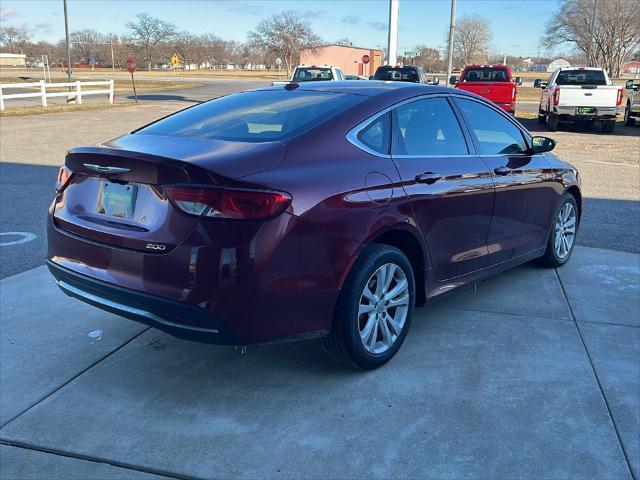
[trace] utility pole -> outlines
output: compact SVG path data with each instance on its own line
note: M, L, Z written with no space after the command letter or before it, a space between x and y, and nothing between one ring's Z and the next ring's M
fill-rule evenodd
M67 51L67 64L68 70L67 74L68 78L68 82L71 83L71 77L72 73L71 68L71 57L69 37L68 23L67 0L63 0L64 13L65 29L66 53ZM69 91L71 88L69 86Z
M114 51L113 46L113 37L112 35L110 39L111 53L112 67L112 71L115 71Z
M397 60L397 49L398 27L399 4L399 0L389 0L389 17L388 40L388 54L387 65L395 65Z
M589 42L587 52L587 67L591 67L593 63L592 58L593 41L594 35L596 18L597 14L597 6L598 0L594 0L591 23L590 27Z
M448 85L450 79L453 72L453 63L454 41L454 37L456 10L456 0L451 0L450 30L449 34L448 57L447 72L446 81Z

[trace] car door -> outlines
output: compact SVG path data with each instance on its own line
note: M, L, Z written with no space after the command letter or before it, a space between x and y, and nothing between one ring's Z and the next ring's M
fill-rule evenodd
M488 252L486 241L490 225L493 203L494 187L489 169L472 151L471 140L462 127L446 95L428 95L405 103L392 110L392 157L398 169L404 189L409 199L428 246L435 278L441 281L480 269Z
M554 198L554 188L553 171L544 154L532 154L531 137L506 114L483 102L473 99L456 96L455 101L462 113L471 134L480 158L491 170L495 187L495 203L487 242L489 253L487 266L502 262L544 247L546 244Z

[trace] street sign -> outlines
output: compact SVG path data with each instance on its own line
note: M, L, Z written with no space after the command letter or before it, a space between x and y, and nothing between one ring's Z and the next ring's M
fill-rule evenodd
M134 91L134 96L136 104L138 102L137 97L136 87L135 86L134 73L136 70L136 65L135 61L132 57L128 57L125 63L125 64L128 71L131 75L133 89Z
M133 74L136 70L136 64L135 60L131 57L128 57L126 61L126 67L129 73Z
M180 66L180 58L178 54L174 54L171 59L171 62L174 67L177 67L179 64Z
M282 63L282 59L278 57L278 58L275 59L275 62L279 67Z
M404 56L407 57L413 57L418 56L418 53L413 51L406 51L405 53L404 51Z
M370 61L370 56L365 54L365 55L362 56L362 63L364 64L368 64Z

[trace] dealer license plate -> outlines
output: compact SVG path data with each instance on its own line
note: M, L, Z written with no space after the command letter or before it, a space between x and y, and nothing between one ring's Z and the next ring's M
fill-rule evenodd
M137 185L129 184L120 184L108 182L105 180L101 180L100 185L97 212L106 215L130 220L133 216L138 189Z

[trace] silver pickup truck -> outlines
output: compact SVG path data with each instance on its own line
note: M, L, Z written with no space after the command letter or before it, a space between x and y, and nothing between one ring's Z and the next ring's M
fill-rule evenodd
M627 97L627 101L625 106L624 119L625 125L631 126L636 123L636 119L640 119L640 82L637 80L628 80L625 85L625 89L628 90Z
M623 95L622 87L614 86L605 71L599 68L579 67L581 68L564 68L556 70L552 75L547 83L537 81L533 84L542 88L538 119L540 123L545 123L550 131L557 130L559 122L570 122L576 124L593 124L601 121L602 133L610 133L614 130Z

